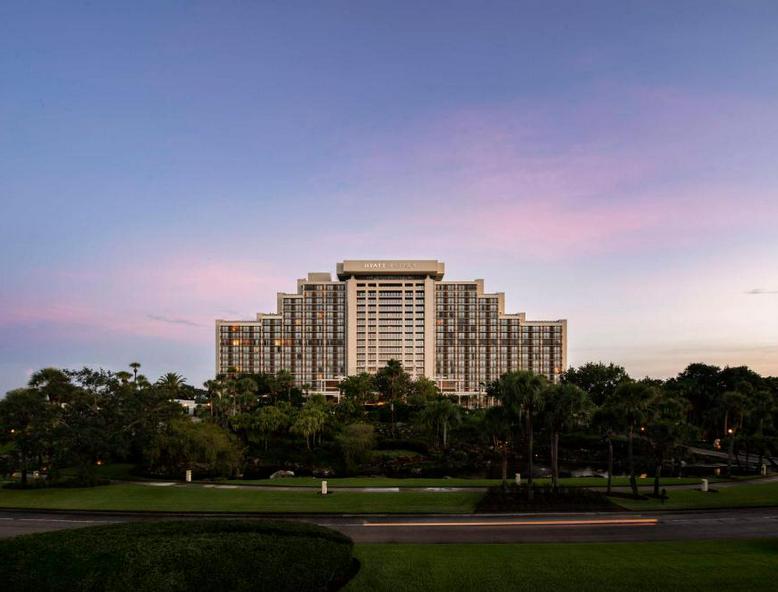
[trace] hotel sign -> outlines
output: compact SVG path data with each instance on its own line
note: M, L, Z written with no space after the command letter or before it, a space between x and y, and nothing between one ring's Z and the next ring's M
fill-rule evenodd
M418 265L414 262L365 262L363 265L364 269L374 270L379 269L416 269Z
M384 274L410 273L414 275L431 275L434 277L442 277L444 269L443 264L435 260L347 260L338 264L338 273L353 274L357 275Z

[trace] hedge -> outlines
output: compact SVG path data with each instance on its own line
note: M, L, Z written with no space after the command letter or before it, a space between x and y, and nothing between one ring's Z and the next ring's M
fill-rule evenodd
M5 589L21 592L97 592L260 591L329 591L341 587L353 573L353 541L340 533L310 524L275 521L201 520L194 521L136 522L28 535L0 541L0 574Z

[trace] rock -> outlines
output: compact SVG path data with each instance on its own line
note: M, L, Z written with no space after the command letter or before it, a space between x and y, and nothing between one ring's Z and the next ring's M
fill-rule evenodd
M270 475L270 479L284 478L289 477L294 477L295 475L296 474L292 471L284 470L279 470Z

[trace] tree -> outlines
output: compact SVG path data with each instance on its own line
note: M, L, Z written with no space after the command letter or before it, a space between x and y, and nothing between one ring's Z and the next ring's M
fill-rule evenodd
M155 437L150 443L146 451L146 457L153 472L174 476L182 475L188 468L195 473L210 476L229 477L237 472L243 460L243 452L235 438L228 431L209 421L194 422L187 418L179 418L170 422L166 429Z
M353 401L359 405L363 405L370 400L375 390L373 376L368 373L364 372L357 375L348 376L338 385L341 395Z
M429 402L439 398L441 394L439 389L434 381L424 376L420 376L410 384L409 403L419 406L424 406Z
M261 438L264 443L264 447L267 451L269 438L284 427L288 425L289 417L281 407L277 405L270 405L259 408L255 413L255 421L254 425Z
M534 445L534 420L537 414L542 410L544 403L544 393L547 383L545 377L528 371L513 371L501 376L496 385L495 393L502 406L505 407L512 423L519 423L523 417L526 428L528 469L528 498L533 499Z
M612 491L612 480L614 468L614 452L613 441L618 429L619 422L614 413L614 409L606 404L595 409L593 417L593 423L600 428L604 440L607 444L608 448L607 463L607 487L606 492L609 496Z
M655 497L659 497L660 489L660 480L664 463L668 453L680 443L688 431L688 425L685 420L687 412L688 402L668 391L659 389L656 393L648 409L644 434L649 443L654 454L655 466L653 493Z
M721 396L724 390L720 367L701 363L694 363L689 365L676 377L668 381L666 387L668 391L677 393L688 401L688 421L702 428L704 437L710 434L711 428L715 429L715 423L710 422L711 416L711 411L719 405Z
M634 496L638 497L638 490L635 472L634 459L634 438L645 421L650 407L656 394L655 388L641 382L623 383L618 386L612 395L604 403L605 411L613 417L615 423L627 437L628 443L628 461L630 485Z
M11 452L21 473L21 483L24 488L28 482L28 473L32 462L47 451L47 444L52 436L56 408L48 403L44 394L34 389L17 389L8 392L4 399L0 400L0 443L11 443L13 447Z
M180 391L186 385L186 379L180 374L173 372L168 372L159 378L155 384L159 387L166 389L173 395L177 397Z
M594 406L587 392L573 384L564 384L550 385L547 389L545 395L545 420L551 436L550 448L551 452L552 484L554 488L558 488L559 482L559 437L561 432L583 425L591 417Z
M74 387L69 376L61 370L56 368L45 368L33 373L28 382L28 386L39 392L44 396L46 400L54 404L59 404L67 401L70 395L74 391Z
M353 470L356 465L366 459L370 451L375 445L375 435L373 425L366 423L354 423L346 425L342 428L336 437L336 440L344 456L344 461L348 470Z
M132 369L134 378L134 382L138 382L138 372L142 365L138 362L134 361L129 364L129 367Z
M749 396L752 391L751 386L747 383L743 383L739 386L739 390L725 391L722 396L719 407L720 414L723 418L723 435L728 441L728 453L727 474L731 475L734 456L734 450L735 440L749 406Z
M461 421L461 408L456 404L447 398L440 398L435 400L429 401L419 413L418 416L420 423L430 429L434 435L434 445L438 446L439 438L443 449L447 449L449 428L459 424Z
M322 431L327 420L326 403L321 396L316 396L310 398L304 405L291 425L290 432L301 435L305 438L306 446L310 451L312 440L315 444L316 435Z
M400 362L394 359L390 359L385 366L378 371L374 378L374 383L376 388L382 396L385 401L389 401L391 413L391 428L393 437L396 433L395 410L395 403L405 399L410 392L411 384L410 376L404 371Z
M562 383L575 385L587 392L595 405L602 405L604 401L612 395L620 384L632 381L623 367L609 363L609 364L589 362L577 368L571 368L564 372L561 379Z
M485 429L491 440L493 448L500 453L501 467L501 480L506 483L508 468L508 453L510 449L513 438L513 425L507 409L502 406L494 406L487 409L485 413L484 422ZM490 395L495 396L490 390Z
M291 395L294 384L294 377L288 370L282 369L277 372L272 381L271 388L271 393L274 399L278 399L280 395L285 394L287 402L291 402L292 397Z

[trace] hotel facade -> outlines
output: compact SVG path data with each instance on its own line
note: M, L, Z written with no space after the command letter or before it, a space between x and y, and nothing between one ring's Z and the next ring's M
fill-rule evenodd
M530 370L556 382L567 366L567 320L527 320L525 313L505 314L503 293L485 293L483 280L444 281L444 263L434 260L347 260L337 264L337 279L332 279L330 273L312 273L297 281L297 293L278 293L276 314L258 313L255 320L216 320L216 374L290 372L298 386L307 386L312 393L338 396L338 384L345 376L378 371L391 359L399 360L413 378L424 376L436 382L442 393L474 403L484 397L485 385L511 370Z

